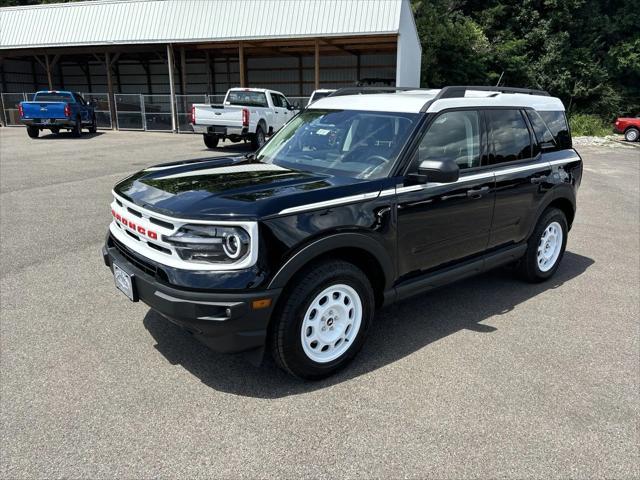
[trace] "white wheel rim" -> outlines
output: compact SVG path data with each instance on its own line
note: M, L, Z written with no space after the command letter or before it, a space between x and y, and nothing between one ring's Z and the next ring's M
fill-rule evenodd
M362 320L362 302L356 290L346 284L336 284L325 289L314 298L306 312L302 323L301 334L301 340L304 353L313 361L319 363L325 363L330 362L342 356L352 345L359 331Z
M635 141L637 138L638 134L634 130L627 132L627 139L630 141Z
M563 242L563 233L562 228L558 222L551 222L541 235L537 251L537 260L539 269L543 272L547 272L553 268L559 258Z

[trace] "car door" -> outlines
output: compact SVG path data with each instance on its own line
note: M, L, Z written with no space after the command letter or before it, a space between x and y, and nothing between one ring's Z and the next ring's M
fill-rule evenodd
M271 96L273 107L273 117L272 126L274 132L280 129L284 123L284 113L283 113L286 109L283 107L280 95L272 91Z
M495 207L489 243L489 248L520 242L526 239L533 222L537 219L538 210L545 194L551 186L547 181L551 174L551 166L543 157L524 111L517 109L492 109L484 111L489 131L489 164L496 176L496 184Z
M89 114L88 109L86 103L83 98L79 93L74 93L74 95L78 108L83 123L89 122Z
M397 188L398 272L400 277L429 270L476 255L485 251L489 237L494 201L494 174L482 167L486 159L486 136L482 114L476 109L447 111L439 114L431 123L421 140L407 173L417 172L417 167L422 161L432 159L456 161L460 169L460 177L457 182L446 184L427 183L422 185L407 185Z
M295 112L291 108L291 106L287 99L284 95L278 95L283 108L283 115L282 119L283 121L281 127L285 124L294 116Z

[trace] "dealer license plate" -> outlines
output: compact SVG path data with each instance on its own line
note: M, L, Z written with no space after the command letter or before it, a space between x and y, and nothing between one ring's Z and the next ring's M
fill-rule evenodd
M116 287L128 297L131 301L135 301L134 294L133 278L121 268L116 264L114 262L113 266L113 270L115 282Z

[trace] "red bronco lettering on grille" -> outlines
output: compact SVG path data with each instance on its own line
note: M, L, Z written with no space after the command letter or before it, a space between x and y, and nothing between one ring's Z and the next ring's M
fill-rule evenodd
M117 213L112 209L111 211L112 215L118 222L134 231L139 234L146 236L151 239L156 240L158 239L158 235L155 231L148 230L132 221L124 217Z

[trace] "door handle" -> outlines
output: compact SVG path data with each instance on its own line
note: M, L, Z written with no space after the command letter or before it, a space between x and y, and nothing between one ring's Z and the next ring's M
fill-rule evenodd
M468 198L478 199L482 197L485 193L489 191L489 187L488 186L484 186L484 187L473 189L467 190L466 194Z
M547 179L548 177L545 175L540 175L542 176L532 177L531 180L530 180L532 184L540 184L544 183Z

